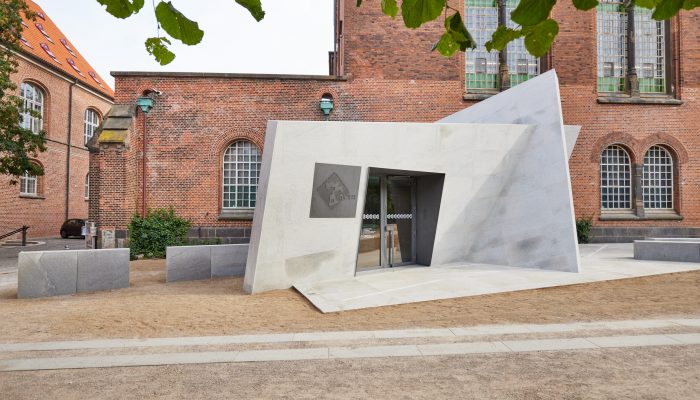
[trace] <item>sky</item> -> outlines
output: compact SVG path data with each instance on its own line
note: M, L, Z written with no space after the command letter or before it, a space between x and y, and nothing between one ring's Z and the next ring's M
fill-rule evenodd
M161 66L145 51L144 40L157 35L157 27L151 1L146 0L146 6L137 14L123 21L108 14L96 0L35 0L53 20L78 50L107 82L114 88L114 82L110 71L171 71L328 75L328 52L333 50L333 0L261 0L267 16L260 22L256 22L248 12L232 0L171 0L174 6L190 19L197 21L204 34L202 42L195 46L186 46L174 40L171 48L177 58L168 66Z

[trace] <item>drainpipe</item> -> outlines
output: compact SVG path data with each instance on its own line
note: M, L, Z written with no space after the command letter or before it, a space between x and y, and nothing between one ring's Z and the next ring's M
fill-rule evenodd
M146 199L147 195L147 181L146 177L147 171L147 159L146 155L147 147L147 127L146 120L147 116L146 113L142 113L143 115L143 123L142 158L142 218L145 218L147 210L147 203Z
M65 211L64 220L67 220L69 218L70 186L70 165L72 149L71 147L72 127L72 110L73 88L78 83L76 78L71 84L69 88L68 107L67 139L67 156L66 160L65 201Z

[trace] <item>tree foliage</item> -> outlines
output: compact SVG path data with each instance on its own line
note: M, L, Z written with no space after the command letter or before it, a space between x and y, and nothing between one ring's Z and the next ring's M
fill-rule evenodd
M452 8L447 0L402 0L399 6L399 0L379 0L382 13L396 19L400 9L404 25L409 28L416 29L444 15L444 32L432 48L448 58L457 52L475 48L476 44L464 24L461 15L462 10ZM559 31L559 25L550 15L557 0L520 0L519 5L510 13L510 19L517 24L516 28L499 27L485 45L488 50L502 50L509 42L522 37L526 48L533 56L540 57L549 50ZM160 2L154 10L159 23L170 36L188 45L198 44L205 33L200 30L197 23L188 19L173 6L172 2ZM632 4L653 10L652 17L657 20L664 20L675 16L681 9L690 10L700 7L700 0L626 0L627 4ZM118 18L126 18L140 11L143 6L143 0L96 0L101 4L105 5L108 12ZM166 46L171 43L165 38L149 38L146 43L147 49L162 66L173 60L175 56ZM265 15L260 0L235 0L236 3L244 8L259 22ZM579 10L585 11L593 9L599 4L599 0L572 0L573 5ZM362 6L364 0L356 0L356 7Z
M43 132L36 134L29 130L21 127L23 103L16 95L17 86L11 81L11 77L17 70L17 63L14 54L20 51L20 41L22 29L22 14L33 17L24 0L3 0L0 4L0 174L10 175L16 177L28 172L32 175L43 175L43 169L38 164L32 163L30 157L36 157L38 152L45 151L45 136ZM16 183L16 178L12 178L11 183Z

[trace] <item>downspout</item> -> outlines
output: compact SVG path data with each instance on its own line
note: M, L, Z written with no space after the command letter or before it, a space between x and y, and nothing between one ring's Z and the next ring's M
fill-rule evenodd
M67 139L67 156L66 160L65 201L65 211L64 220L67 220L69 218L70 186L70 165L72 149L71 145L72 129L72 110L73 88L78 83L76 78L71 84L69 88L68 107Z
M142 152L142 218L145 218L147 210L147 203L146 199L147 195L147 181L146 177L147 171L147 159L146 155L147 147L147 127L146 122L147 114L142 112L143 116L143 129Z

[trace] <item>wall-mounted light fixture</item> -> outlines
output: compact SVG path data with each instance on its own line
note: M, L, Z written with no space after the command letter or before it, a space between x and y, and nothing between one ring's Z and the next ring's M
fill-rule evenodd
M321 110L322 110L327 120L329 119L329 116L334 107L334 103L333 98L330 94L324 94L321 98L319 105Z
M153 107L154 105L154 99L150 97L144 96L142 96L137 99L136 103L138 107L139 107L144 114L148 114Z

